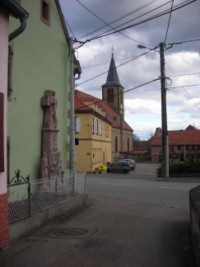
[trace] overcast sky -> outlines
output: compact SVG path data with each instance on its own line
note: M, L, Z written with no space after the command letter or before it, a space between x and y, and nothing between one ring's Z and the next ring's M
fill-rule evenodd
M200 1L194 1L176 0L172 1L164 0L122 0L69 0L71 1L60 0L65 18L67 22L70 36L77 40L86 43L74 43L74 48L76 48L76 55L80 62L82 67L82 73L81 78L77 83L77 89L101 98L101 87L106 81L112 50L112 46L116 65L122 65L117 68L120 81L124 88L125 114L125 119L130 125L134 129L134 133L143 140L147 140L154 133L156 128L161 126L161 99L160 80L154 82L160 75L160 57L159 48L151 51L147 49L140 49L136 46L142 44L152 50L162 42L166 42L165 61L166 74L168 87L167 94L167 108L168 130L174 130L185 129L189 124L194 125L200 129L200 7ZM162 13L180 7L180 9L151 20L150 19ZM123 28L127 28L122 31L107 36L101 37ZM191 3L182 8L181 6L187 3ZM139 86L147 83L147 85Z

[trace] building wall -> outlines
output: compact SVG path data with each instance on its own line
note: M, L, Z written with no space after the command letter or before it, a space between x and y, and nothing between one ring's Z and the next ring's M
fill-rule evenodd
M43 110L41 106L41 98L43 97L45 90L51 90L56 91L55 97L58 102L56 112L59 130L57 143L59 152L61 152L62 162L62 169L66 172L66 165L69 160L69 151L66 151L66 147L69 147L70 137L67 131L70 124L69 116L70 104L68 99L69 91L69 51L68 47L55 3L51 1L50 25L48 25L40 19L40 14L41 0L22 0L21 4L30 14L26 31L11 43L14 52L13 59L13 74L12 78L13 90L12 95L8 103L8 136L10 136L10 177L13 177L16 169L20 169L23 176L30 175L31 179L39 178L39 173L41 153L41 132L43 121ZM13 19L11 22L10 32L17 27L17 22Z
M169 161L171 162L188 161L186 160L200 161L200 145L173 145L175 146L171 145L169 147ZM151 151L151 158L153 162L160 162L161 160L162 147L160 146L152 146Z
M0 248L4 248L8 246L8 205L7 184L7 177L6 160L5 162L6 156L6 147L7 125L7 75L8 53L8 20L9 18L7 13L4 13L1 9L0 12L0 60L0 93L4 93L4 115L3 119L4 135L3 139L4 149L4 171L0 172Z
M123 128L122 137L122 138L121 137L121 130L118 128L114 128L113 126L112 131L112 161L113 161L117 160L121 158L121 156L120 152L133 151L133 135L131 131L125 130ZM122 149L121 148L121 139L122 139ZM129 149L128 146L128 138L129 140ZM117 146L116 144L117 141Z
M99 118L98 118L91 114L76 114L76 116L80 118L81 125L80 132L75 135L79 140L79 145L76 146L76 168L77 172L91 172L95 171L95 168L100 165L107 164L107 162L111 162L111 126L107 123ZM93 131L92 122L92 118L96 119L100 121L102 127L101 134L95 134Z
M152 146L151 149L151 158L152 162L156 162L154 163L159 162L161 161L161 159L162 147L160 146Z
M123 150L126 151L133 151L133 133L132 131L124 130L123 131ZM127 144L129 143L129 145ZM129 139L129 142L128 141Z

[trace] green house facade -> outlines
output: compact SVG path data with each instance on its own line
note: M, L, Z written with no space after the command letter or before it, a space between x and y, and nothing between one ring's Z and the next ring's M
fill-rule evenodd
M14 177L17 169L21 170L21 175L25 176L30 175L31 179L41 178L41 167L43 155L47 152L48 157L52 156L52 159L48 158L48 166L50 160L55 161L59 156L59 169L58 174L64 174L68 172L70 155L69 153L70 141L70 87L69 83L70 77L70 61L69 54L70 48L69 38L60 7L59 1L37 0L21 0L20 4L29 14L28 24L25 32L17 38L10 42L9 52L8 103L7 163L8 167L8 182ZM10 19L10 33L19 27L16 20ZM49 176L57 175L52 166L51 175L45 174ZM51 150L55 153L50 155Z

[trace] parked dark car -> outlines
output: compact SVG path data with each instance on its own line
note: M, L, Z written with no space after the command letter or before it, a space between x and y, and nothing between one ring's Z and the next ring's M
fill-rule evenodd
M131 169L129 163L125 161L117 161L119 162L115 162L111 164L107 167L107 172L110 173L126 173L130 172Z
M123 161L125 161L129 163L132 171L133 170L134 170L136 166L136 162L132 159L123 159ZM121 159L120 161L122 161Z

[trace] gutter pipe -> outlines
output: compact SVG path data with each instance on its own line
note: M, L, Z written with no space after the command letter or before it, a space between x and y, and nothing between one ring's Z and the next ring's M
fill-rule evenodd
M3 3L3 6L7 8L14 16L20 20L20 27L18 28L13 32L9 35L9 42L15 38L22 33L25 29L27 25L27 21L29 14L26 10L21 7L16 1L12 0L0 0L0 7Z

